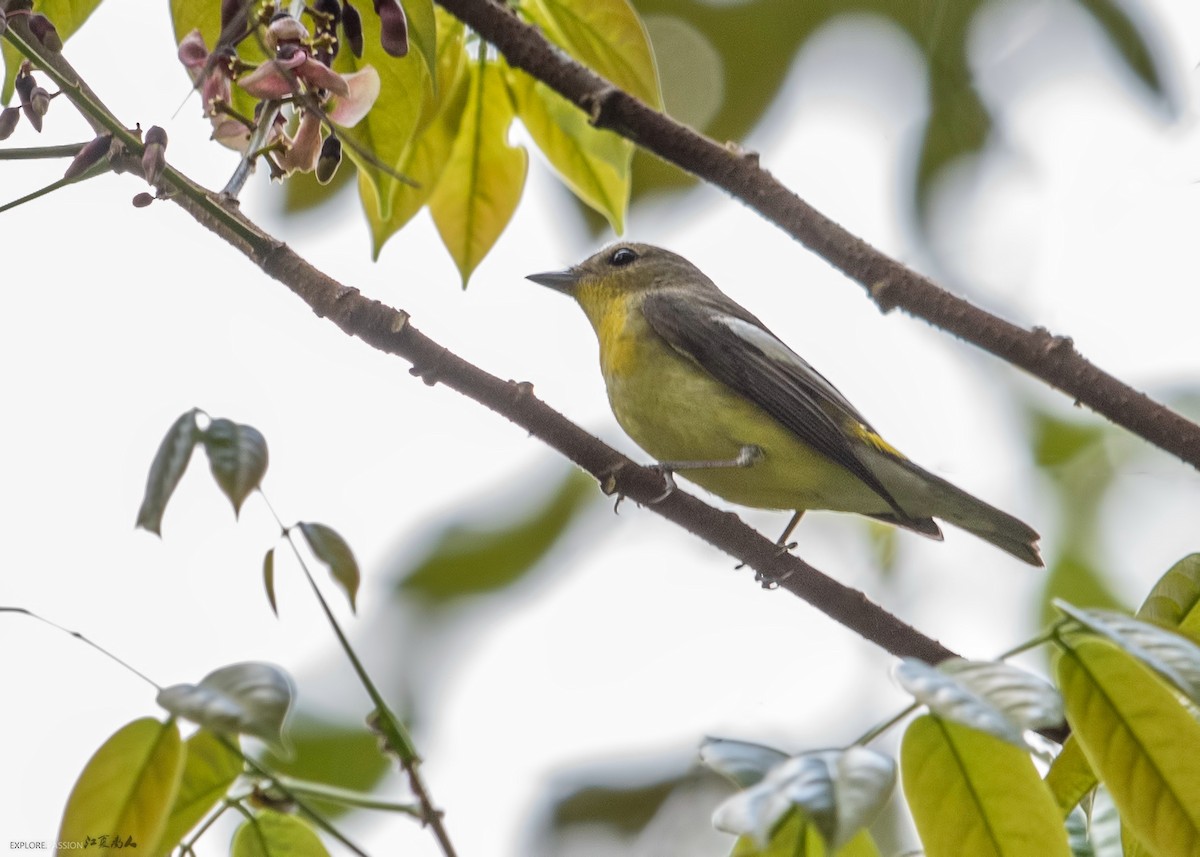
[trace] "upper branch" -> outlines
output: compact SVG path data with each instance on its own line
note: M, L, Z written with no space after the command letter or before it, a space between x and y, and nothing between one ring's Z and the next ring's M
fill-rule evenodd
M759 165L757 155L718 143L656 111L550 46L537 29L520 21L509 7L495 0L436 0L441 5L472 28L503 54L508 62L550 86L589 114L595 125L615 131L649 151L733 195L867 289L883 312L898 307L1023 369L1129 431L1200 469L1200 427L1095 366L1077 352L1070 338L1053 335L1041 328L1026 330L989 313L948 292L851 233L813 208Z

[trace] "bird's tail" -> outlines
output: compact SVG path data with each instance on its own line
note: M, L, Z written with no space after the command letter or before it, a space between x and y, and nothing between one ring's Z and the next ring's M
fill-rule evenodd
M1020 520L982 501L947 481L906 460L891 459L892 463L905 471L908 478L899 480L889 479L885 483L890 488L904 484L907 489L894 492L903 507L944 521L969 532L1031 565L1044 566L1037 543L1040 537L1036 531Z

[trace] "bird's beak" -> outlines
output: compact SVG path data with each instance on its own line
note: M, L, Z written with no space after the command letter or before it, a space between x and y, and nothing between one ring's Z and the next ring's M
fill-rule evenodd
M571 296L579 279L579 275L571 269L560 271L528 275L526 279Z

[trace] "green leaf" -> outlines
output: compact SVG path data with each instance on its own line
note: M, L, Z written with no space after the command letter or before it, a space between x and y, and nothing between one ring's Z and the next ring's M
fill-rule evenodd
M59 843L85 843L79 846L59 847L59 854L72 854L79 847L102 854L125 853L129 844L136 844L139 853L156 853L178 790L184 767L184 750L177 725L172 719L165 722L143 717L124 726L108 739L89 760L72 789L57 837Z
M526 0L519 8L544 31L549 40L563 48L567 53L617 86L657 109L662 109L662 98L653 51L641 20L627 0Z
M633 143L614 133L593 128L579 109L545 85L521 71L508 69L507 79L515 101L516 112L535 142L563 181L577 197L605 217L619 235L624 231L624 219L630 198Z
M1059 811L1051 794L1038 775L1028 753L1000 739L934 715L924 715L911 722L901 743L901 770L905 792L927 857L1029 857L1066 857L1070 854Z
M395 167L398 172L410 178L416 186L396 181L390 185L391 198L382 204L377 198L375 186L360 173L359 188L365 212L372 231L373 254L376 259L386 241L397 232L426 204L445 168L462 119L468 91L467 56L464 49L465 29L462 23L438 6L436 13L438 26L437 95L420 124L420 129ZM390 213L386 218L380 213L385 210Z
M479 60L471 65L469 89L462 120L443 174L427 203L442 240L459 270L465 287L471 274L486 255L509 222L520 200L527 172L528 160L525 149L509 145L507 135L515 112L499 64L488 62L482 50Z
M571 470L548 498L515 523L496 529L493 507L480 520L452 523L437 536L427 555L410 571L402 572L399 589L406 596L437 603L449 603L459 599L505 588L520 580L555 545L572 522L598 496L594 480L577 470ZM519 497L525 496L529 486L521 483Z
M1070 641L1057 665L1059 684L1065 699L1068 721L1088 761L1112 795L1125 825L1154 853L1200 855L1200 726L1167 685L1141 661L1106 640L1084 637Z
M1045 781L1065 818L1084 797L1097 786L1098 780L1087 761L1075 736L1069 736L1051 765L1045 777Z
M356 596L360 581L360 573L356 560L348 543L333 529L323 524L307 522L301 522L298 526L316 557L327 566L334 580L347 595L352 611L356 611Z
M278 617L278 612L274 585L275 573L274 563L275 549L271 547L264 556L263 565L263 571L264 585L270 606L274 614Z
M938 716L990 734L1021 748L1025 746L1023 734L1025 730L1059 725L1063 722L1061 700L1054 688L1043 680L1024 670L1002 662L972 661L956 658L931 666L914 658L905 658L896 666L895 675L901 686Z
M378 217L386 222L391 216L391 203L398 186L405 183L393 175L392 171L407 175L399 166L419 126L422 117L434 97L433 80L429 70L432 60L427 60L421 47L418 57L393 58L384 51L381 44L379 16L368 11L363 15L364 49L362 58L355 58L350 50L341 50L332 67L342 73L350 73L371 65L380 76L380 94L367 116L352 128L339 130L343 137L360 147L367 155L360 154L353 145L345 145L344 152L358 167L360 193L364 206L374 206ZM409 17L410 31L415 35L413 18Z
M238 424L226 419L214 419L203 433L202 438L209 461L211 471L220 488L232 502L236 515L247 496L258 487L266 471L268 463L268 452L265 439L259 431L251 426Z
M164 853L176 846L189 831L217 805L243 771L243 760L215 734L201 727L186 742L186 759L179 788L160 842L159 851Z
M234 835L230 853L231 857L328 857L328 853L317 834L308 823L298 817L264 809L239 826Z
M187 467L200 434L196 421L197 409L192 409L179 417L164 436L150 468L143 500L137 515L136 527L140 527L161 536L161 524L166 505Z
M284 747L283 729L295 695L290 677L279 667L267 663L245 662L220 668L208 674L197 684L178 684L162 689L157 696L157 703L172 714L185 718L218 733L237 733L257 737L277 747Z
M34 0L33 10L45 15L54 25L61 39L64 43L77 31L100 4L100 0ZM4 39L0 39L2 46L0 53L2 57L5 71L2 89L0 93L0 102L7 105L13 96L16 74L24 57L11 43Z
M1200 640L1200 554L1190 554L1173 565L1154 585L1136 614L1137 618L1176 630L1194 640Z

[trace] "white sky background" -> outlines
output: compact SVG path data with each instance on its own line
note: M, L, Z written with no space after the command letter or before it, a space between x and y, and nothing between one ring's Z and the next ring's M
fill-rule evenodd
M258 498L249 499L238 525L197 458L167 512L163 542L132 528L150 458L174 417L192 405L260 428L271 446L266 491L283 518L325 521L349 538L365 570L359 621L340 610L350 629L386 625L385 588L373 571L455 511L486 506L565 468L546 447L459 394L410 379L405 364L349 339L168 203L133 210L136 179L108 176L0 216L6 308L0 317L5 457L0 495L6 565L0 603L27 607L88 636L164 684L196 680L222 664L261 659L285 665L306 695L306 676L346 668L299 577L281 563L277 621L264 600L258 564L276 531ZM616 517L597 512L562 557L445 659L429 729L420 736L427 779L462 855L515 853L548 779L571 765L676 749L682 758L707 733L802 748L846 743L903 704L885 676L891 660L789 595L759 591L729 559L631 503ZM1169 126L1117 71L1092 20L1068 4L1013 3L985 16L973 52L981 86L1000 121L996 144L974 171L948 183L942 266L981 303L1071 337L1084 354L1119 377L1151 392L1200 379L1196 245L1200 137L1195 114L1200 13L1194 4L1159 0L1154 6L1186 114ZM999 382L1037 391L1039 385L900 313L882 317L855 286L738 203L708 188L635 213L627 236L681 251L817 366L896 444L920 463L1038 526L1053 558L1056 525ZM522 277L575 262L596 248L558 209L561 194L535 154L519 214L465 291L424 214L392 241L375 265L356 199L282 225L261 175L245 194L245 210L334 277L412 314L419 329L500 377L530 380L548 403L640 459L607 410L591 332L577 307ZM837 221L901 259L931 269L906 225L906 177L924 112L924 72L915 49L878 28L868 40L860 22L832 25L800 55L768 118L746 142L779 178ZM131 718L158 714L150 688L82 644L29 620L1 619L0 840L52 840L70 785L96 746ZM901 567L890 583L879 581L852 517L812 514L798 531L804 557L966 655L990 656L1030 635L1038 573L958 531L941 545L903 534ZM194 97L172 118L189 87L176 61L165 11L109 2L68 46L68 56L121 118L167 128L171 163L206 185L219 188L235 161L210 143ZM1194 470L1159 454L1122 482L1102 534L1121 593L1134 602L1169 564L1198 547L1194 522L1200 496ZM381 853L436 853L429 835L401 818L354 835ZM65 164L0 163L0 196L7 200L56 179ZM24 125L5 146L84 139L84 125L56 100L40 139ZM369 705L347 678L344 693L310 702L360 716ZM752 511L744 517L773 537L786 516ZM1070 415L1070 401L1045 391L1046 406ZM366 650L368 665L403 654Z

